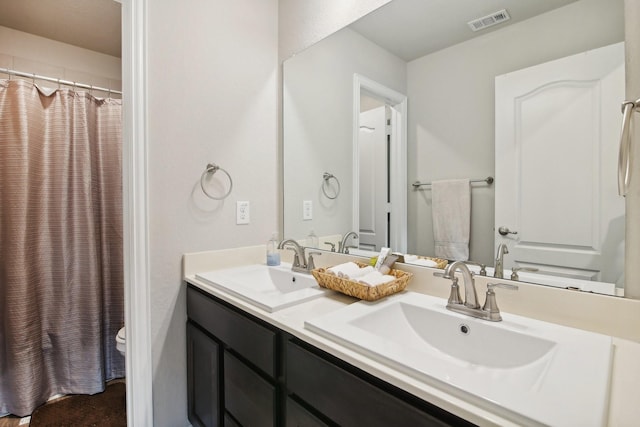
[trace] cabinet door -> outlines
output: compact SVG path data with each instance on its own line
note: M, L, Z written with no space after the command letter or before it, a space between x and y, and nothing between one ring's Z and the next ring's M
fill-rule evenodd
M198 328L189 322L187 326L188 409L188 417L193 426L212 427L221 425L220 410L220 396L219 345Z

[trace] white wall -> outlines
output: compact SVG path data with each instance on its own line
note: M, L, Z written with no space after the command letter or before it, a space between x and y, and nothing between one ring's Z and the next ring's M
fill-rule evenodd
M424 183L437 179L468 178L484 178L494 174L494 82L495 76L544 62L624 40L622 1L583 0L556 10L409 62L407 84L409 98L408 165L409 183L417 179ZM493 227L494 211L494 187L479 185L472 189L472 217L469 259L493 265L494 235ZM408 196L409 252L433 255L433 236L431 216L431 191L410 191Z
M56 78L117 90L121 90L121 62L119 58L92 51L27 33L0 26L0 67ZM36 83L48 87L54 87L55 83L36 80ZM96 91L96 96L105 96ZM0 74L3 79L7 77Z
M312 228L319 236L351 231L352 226L353 114L353 77L356 72L401 93L406 92L406 63L352 30L345 28L284 62L283 104L284 144L284 186L286 197L284 201L285 238L304 239ZM340 195L332 200L324 196L321 189L323 172L333 173L340 180ZM302 220L302 200L310 200L313 204L313 220ZM333 189L327 189L328 194L333 194Z
M192 1L148 1L148 129L150 269L151 275L151 329L153 368L154 426L187 426L186 355L186 292L181 277L181 256L186 252L237 247L265 243L277 227L277 189L276 126L278 65L277 46L277 0ZM222 202L207 199L200 190L199 180L208 162L217 163L233 177L233 192ZM235 225L236 201L250 201L251 224Z
M326 25L313 26L317 31L312 31L295 20L297 4L289 1L279 5L277 0L193 1L149 1L146 15L148 26L148 157L151 302L154 426L187 426L186 375L185 287L181 279L181 257L183 253L266 243L272 231L278 229L279 210L277 122L279 105L278 11L293 19L280 25L286 45L299 46L299 40L312 40L318 34L328 34L335 17L329 12L339 6L337 0L332 7L323 0L306 1L318 13L325 11L328 17ZM215 162L228 171L234 179L234 191L223 203L206 199L199 189L199 179L208 162ZM246 200L251 202L251 225L235 226L235 201ZM341 19L351 22L360 16L351 16L368 9L362 1L358 8L345 10Z

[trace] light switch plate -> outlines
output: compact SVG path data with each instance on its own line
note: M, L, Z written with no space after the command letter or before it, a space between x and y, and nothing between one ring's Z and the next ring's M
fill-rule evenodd
M307 200L303 201L303 220L312 220L313 218L313 212L312 201L310 200Z
M236 218L236 225L250 224L250 201L237 201Z

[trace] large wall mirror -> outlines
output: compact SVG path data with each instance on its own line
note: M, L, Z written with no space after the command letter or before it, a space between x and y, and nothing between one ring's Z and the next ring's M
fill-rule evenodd
M614 294L623 287L624 237L624 199L617 195L615 171L621 119L620 104L624 97L624 0L455 0L395 0L283 62L284 236L302 240L312 232L319 236L343 236L352 230L364 236L355 244L374 250L383 243L408 254L434 256L431 186L411 184L463 178L472 180L469 259L493 267L497 246L502 242L510 248L504 259L506 268L521 268L519 280ZM367 152L377 128L385 128L379 156ZM383 90L379 94L367 87L358 88L358 77ZM490 25L474 32L468 22L481 18L474 26ZM373 226L375 239L363 238ZM398 108L401 97L406 97L406 109ZM513 233L499 234L499 227L507 228ZM385 97L385 91L400 97Z

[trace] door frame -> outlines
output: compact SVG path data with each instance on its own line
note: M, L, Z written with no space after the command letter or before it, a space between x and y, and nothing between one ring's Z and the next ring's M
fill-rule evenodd
M352 230L357 232L359 228L359 167L358 163L359 151L360 108L361 90L365 90L400 112L401 117L399 126L392 127L390 156L390 182L389 189L391 196L391 220L389 226L390 238L389 245L393 250L404 253L407 249L407 96L359 74L355 73L353 79L353 110L352 133L352 175L353 190L352 201Z
M153 427L153 375L151 329L148 220L148 203L147 154L148 150L147 119L147 0L114 0L122 3L122 63L123 101L122 128L123 150L122 156L123 200L123 248L126 340L126 392L127 424L131 426Z

